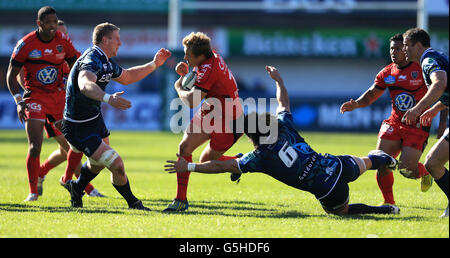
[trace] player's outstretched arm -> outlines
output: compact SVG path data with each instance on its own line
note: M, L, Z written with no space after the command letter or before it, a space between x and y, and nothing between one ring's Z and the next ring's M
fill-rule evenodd
M235 173L241 173L238 166L238 162L234 159L223 161L213 160L202 163L189 163L181 156L177 153L178 161L166 160L167 164L165 166L165 170L169 173L180 173L188 171L192 172L196 172L209 174L224 173L228 172Z
M342 104L340 108L340 111L343 115L343 113L353 111L354 109L361 108L371 105L374 102L384 93L384 89L378 89L374 83L369 89L365 92L356 100L351 99L348 101Z
M122 73L119 77L114 79L116 81L124 85L127 85L141 80L154 71L159 67L163 65L167 59L171 56L171 52L169 50L162 48L155 55L152 61L143 65L135 66L127 69L123 69Z
M120 109L125 110L131 107L131 102L120 96L125 92L117 92L111 95L104 92L96 83L97 76L93 73L89 71L83 70L79 74L78 79L78 83L81 93L89 98L99 101L102 101L109 104L114 107Z
M10 63L8 68L7 75L7 85L10 92L13 96L15 100L17 107L17 111L18 117L21 123L25 122L27 118L25 112L27 108L27 107L20 93L20 87L21 87L17 79L18 75L20 74L21 68L13 65Z
M276 95L278 103L277 111L276 112L278 113L282 111L286 111L290 112L290 106L288 93L286 88L285 87L283 80L276 67L270 66L266 66L265 68L269 75L276 83L277 90L276 91Z

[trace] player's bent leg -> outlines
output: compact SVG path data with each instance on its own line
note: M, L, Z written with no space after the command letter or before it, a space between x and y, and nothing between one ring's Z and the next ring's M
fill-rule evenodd
M431 149L426 158L425 162L425 166L429 172L433 177L435 182L444 193L449 200L448 192L449 194L449 172L444 166L449 160L449 145L448 138L446 139L444 135ZM441 217L448 217L448 205L445 211ZM448 136L448 130L447 133Z
M405 145L402 149L402 153L399 159L399 163L398 168L399 172L406 178L415 179L421 178L421 191L424 192L428 191L432 185L433 180L422 163L419 162L421 156L423 152L420 150Z

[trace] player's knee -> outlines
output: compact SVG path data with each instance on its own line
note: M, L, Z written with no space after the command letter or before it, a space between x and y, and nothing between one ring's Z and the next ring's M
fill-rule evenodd
M188 156L192 154L193 150L193 149L187 141L183 141L179 144L178 148L179 150L179 154L182 156Z
M35 157L40 155L42 145L41 143L37 143L31 142L29 145L29 154L30 156L34 156Z
M433 158L432 154L428 154L425 161L424 165L426 169L429 173L433 174L433 171L437 170L440 167L440 163L436 160L438 159Z
M123 177L125 176L125 172L124 163L120 156L108 167L111 171L113 171L119 175L119 176Z

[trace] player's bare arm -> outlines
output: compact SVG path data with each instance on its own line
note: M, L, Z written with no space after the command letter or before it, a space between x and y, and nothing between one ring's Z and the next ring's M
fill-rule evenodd
M21 67L18 67L11 64L10 63L8 68L7 75L7 85L10 92L13 96L15 100L17 107L17 111L18 117L21 123L25 122L27 118L25 112L25 111L27 107L20 93L20 87L21 87L17 79L17 77L21 71Z
M93 73L89 71L84 70L80 72L78 78L78 82L80 89L81 93L90 98L98 101L102 101L107 103L116 108L120 109L125 110L131 107L131 102L120 96L125 92L117 92L111 95L105 93L96 83L97 76Z
M353 111L354 109L361 108L369 106L377 100L384 92L384 90L377 88L375 84L374 84L356 100L351 99L341 105L340 111L343 115L343 113Z
M286 111L290 112L290 106L288 93L285 86L282 78L278 71L276 67L270 66L266 66L265 68L269 75L276 83L276 97L278 102L278 106L276 112L278 113L282 111Z
M404 115L402 121L408 125L412 125L416 124L418 118L423 111L427 109L437 101L442 95L446 89L447 85L447 73L444 71L435 71L430 76L431 82L432 82L425 96L412 108L407 111Z
M167 59L171 56L171 52L166 49L160 49L155 55L153 60L151 62L141 65L132 67L127 69L123 69L122 75L117 78L112 79L124 85L127 85L141 80L154 71L159 67L163 65Z
M432 119L441 111L447 109L447 106L440 101L439 101L429 109L424 112L420 117L420 121L421 125L426 126L431 126Z
M181 83L184 76L181 76L174 84L175 90L176 90L179 97L185 104L191 108L193 108L197 106L201 103L201 100L205 98L207 94L207 93L204 92L194 87L189 91L183 89Z
M209 174L224 173L228 172L232 173L236 173L240 174L241 172L239 168L238 163L235 159L226 160L226 161L213 160L202 163L191 163L190 168L188 162L181 156L177 153L178 161L166 160L167 164L165 166L165 170L169 173L181 173L186 172L190 169L191 172L196 172Z

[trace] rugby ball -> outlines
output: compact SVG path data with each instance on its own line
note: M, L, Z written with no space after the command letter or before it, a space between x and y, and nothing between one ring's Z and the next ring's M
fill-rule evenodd
M186 90L190 91L194 85L195 82L197 78L197 73L194 71L190 71L192 72L187 73L182 80L182 87L185 91Z

